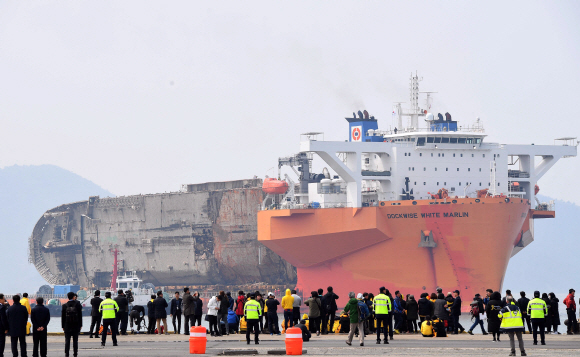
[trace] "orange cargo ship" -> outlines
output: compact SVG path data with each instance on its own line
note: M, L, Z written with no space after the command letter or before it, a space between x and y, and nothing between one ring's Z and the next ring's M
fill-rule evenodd
M533 241L533 219L555 217L553 203L540 203L537 199L537 182L559 158L576 156L576 138L563 138L563 145L505 145L484 142L485 135L480 120L473 127L459 127L449 114L435 116L419 107L418 77L411 75L411 110L404 112L398 104L393 111L398 117L397 128L387 131L378 130L377 120L366 112L348 118L350 137L347 142L319 140L321 132L304 134L299 155L279 159L279 180L284 166L299 166L300 176L296 185L286 173L289 189L284 195L267 195L258 217L258 240L297 268L297 288L308 293L331 285L340 297L351 291L377 293L380 286L418 297L422 292L433 293L439 286L445 292L459 289L465 300L489 288L500 291L510 258ZM319 175L311 173L314 154L330 166ZM419 129L418 117L425 117L427 128ZM402 125L404 116L410 117L409 126ZM428 94L426 107L431 107Z

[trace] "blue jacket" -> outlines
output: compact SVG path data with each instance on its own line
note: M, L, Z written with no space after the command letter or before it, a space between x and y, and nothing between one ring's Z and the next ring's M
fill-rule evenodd
M229 310L228 313L227 320L228 324L235 324L239 323L239 319L238 317L233 310Z

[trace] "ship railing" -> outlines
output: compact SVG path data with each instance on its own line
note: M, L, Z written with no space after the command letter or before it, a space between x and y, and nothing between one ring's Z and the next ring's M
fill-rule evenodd
M538 204L535 208L535 210L540 211L555 211L555 202L552 200L548 202L543 202Z
M508 177L513 178L530 178L530 176L529 172L522 171L518 170L508 170Z
M472 125L474 126L460 126L454 131L437 130L437 127L433 128L429 127L425 128L406 128L402 130L397 130L396 132L393 130L379 130L375 131L375 135L393 135L398 134L417 133L421 133L425 132L430 133L460 132L471 133L485 133L483 126Z

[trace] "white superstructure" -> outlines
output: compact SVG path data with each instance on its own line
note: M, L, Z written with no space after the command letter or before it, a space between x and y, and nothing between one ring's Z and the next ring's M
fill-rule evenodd
M304 133L300 146L301 153L294 157L280 159L279 166L285 165L296 166L301 162L308 162L309 165L302 164L299 184L281 202L282 206L299 208L312 207L360 207L377 204L381 201L389 201L430 199L441 189L447 190L449 197L477 197L478 191L487 189L487 195L502 195L527 199L535 207L535 184L560 158L576 156L578 141L572 137L559 139L559 145L507 145L485 142L486 135L479 118L473 126L459 126L448 113L435 115L419 107L419 77L411 75L411 110L403 111L398 103L393 111L398 117L397 128L387 131L379 130L377 120L366 112L347 118L350 137L348 141L320 141L321 133ZM314 175L310 173L312 154L318 155L336 174ZM403 116L410 116L409 125L403 126ZM423 116L427 127L420 128L418 122ZM426 107L430 108L430 91L427 95Z

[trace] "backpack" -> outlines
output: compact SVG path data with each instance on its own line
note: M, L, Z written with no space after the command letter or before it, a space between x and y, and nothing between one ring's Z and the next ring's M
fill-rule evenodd
M364 301L358 301L357 305L358 309L359 318L359 322L365 321L370 315L370 313L368 307Z
M75 327L78 323L78 317L76 308L76 304L71 305L67 303L66 314L66 321L67 325L71 327Z
M474 305L472 305L471 310L471 312L470 310L472 316L477 317L479 316L480 312L478 304Z

